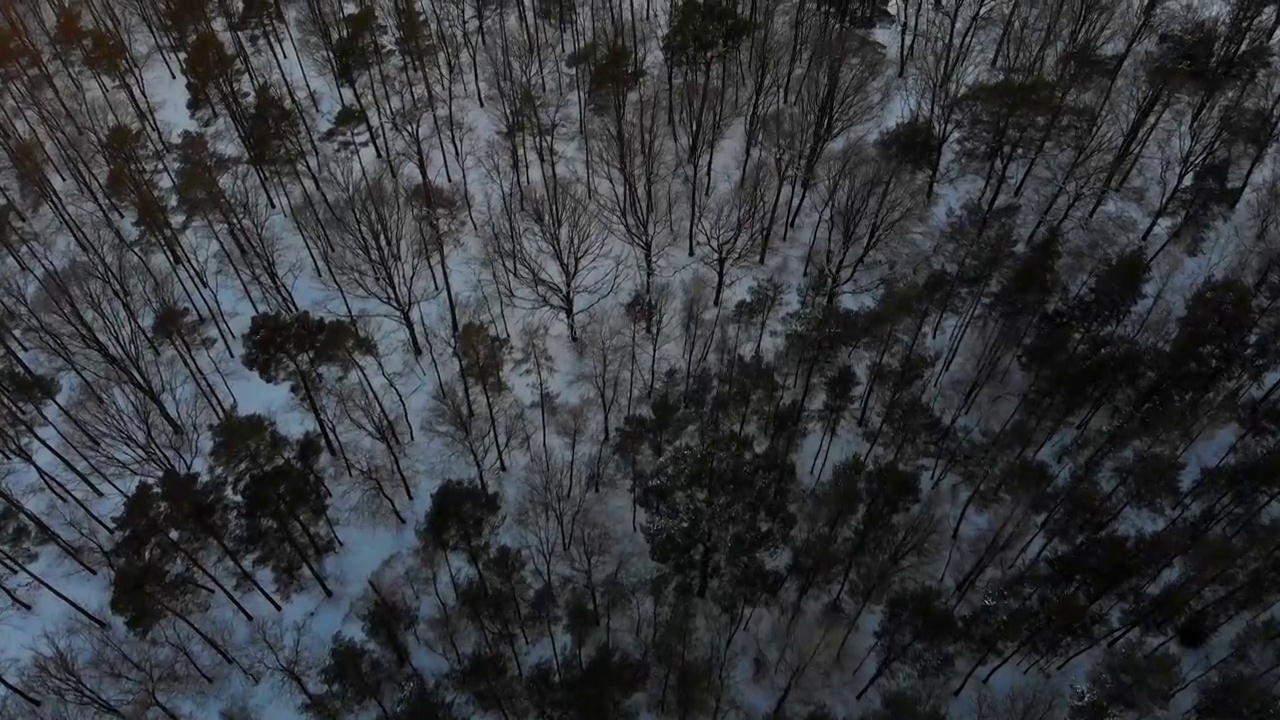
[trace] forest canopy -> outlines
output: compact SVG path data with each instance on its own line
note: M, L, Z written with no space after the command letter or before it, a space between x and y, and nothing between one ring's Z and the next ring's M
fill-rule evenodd
M1280 720L1280 181L1275 156L1280 127L1280 3L1257 0L32 0L0 3L0 720Z

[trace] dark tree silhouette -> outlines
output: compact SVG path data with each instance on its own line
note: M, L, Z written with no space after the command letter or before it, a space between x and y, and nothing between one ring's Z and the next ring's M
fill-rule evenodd
M268 382L289 382L292 393L304 402L314 418L326 448L331 456L338 456L332 425L322 412L319 391L325 380L324 370L328 369L340 376L357 365L357 356L370 356L376 353L376 347L350 322L318 318L305 311L292 316L261 314L254 317L244 339L245 351L241 362Z
M717 593L731 596L748 588L768 586L762 577L778 571L774 561L792 521L789 503L794 481L794 465L786 459L756 451L747 437L726 434L695 445L680 445L666 453L641 488L641 504L648 516L643 529L653 559L670 569L682 591L706 598L714 579Z

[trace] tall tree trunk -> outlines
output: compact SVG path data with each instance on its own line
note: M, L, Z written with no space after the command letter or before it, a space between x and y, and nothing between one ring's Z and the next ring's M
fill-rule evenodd
M18 687L14 685L0 675L0 686L17 696L35 708L41 708L41 702Z
M19 569L82 616L104 631L109 627L107 623L87 610L64 594L37 574L26 565L10 554L2 547L0 547L0 559Z

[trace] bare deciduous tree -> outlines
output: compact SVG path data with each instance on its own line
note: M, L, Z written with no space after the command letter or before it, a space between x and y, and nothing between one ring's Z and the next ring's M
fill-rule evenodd
M39 642L29 672L29 684L43 698L70 717L106 717L117 718L144 717L152 711L169 720L180 720L179 710L186 700L199 698L215 677L208 674L217 671L216 662L202 661L185 646L136 640L115 627L99 628L83 623L73 623L64 634L46 633Z
M532 190L527 193L515 227L496 235L497 249L514 282L517 299L532 309L550 308L564 318L571 342L578 341L578 322L581 315L609 297L620 281L620 270L608 235L576 183L562 178L556 191Z
M635 254L642 276L645 297L652 293L652 285L675 239L670 230L673 207L670 184L673 168L670 159L672 149L669 135L662 127L664 97L656 80L645 79L638 84L635 102L625 107L628 114L623 122L602 122L591 138L594 144L592 159L606 187L598 196L598 204L615 233Z
M584 325L585 342L582 349L584 364L582 375L592 389L601 414L603 426L603 442L607 443L610 438L610 423L614 408L621 391L623 370L626 365L623 354L626 350L625 316L621 313L602 305L589 315Z
M158 393L186 432L173 433L145 395L129 384L110 389L93 391L82 386L75 388L70 397L69 408L80 422L70 428L68 440L77 445L68 447L67 455L77 449L93 462L92 467L123 485L137 478L157 479L167 470L187 472L197 465L201 454L202 428L209 426L214 419L180 375L182 371L172 358L156 359L150 369ZM92 428L92 436L80 430L80 425Z
M978 68L973 54L982 28L994 4L991 0L939 0L927 15L923 36L927 43L908 72L908 83L912 90L910 106L913 117L928 124L936 138L926 195L932 198L942 167L945 148L957 129L958 115L958 99L977 76Z
M820 255L811 258L822 272L826 304L832 304L843 294L856 291L853 281L858 272L869 262L893 259L891 244L901 244L912 220L922 213L923 185L905 164L890 156L894 149L873 150L857 143L844 149L835 160L829 170L821 191L827 198L827 229L820 242Z
M818 165L833 142L873 119L882 111L884 95L884 52L876 43L863 37L853 29L832 23L817 31L803 74L798 79L798 87L794 105L804 124L802 165L793 179L792 196L795 192L794 180L799 180L799 197L788 224L794 226L799 212L812 185Z
M273 620L259 621L252 626L251 664L262 676L275 684L301 696L307 708L316 706L320 689L313 684L322 660L315 654L309 643L309 637L312 631L310 618L294 623L284 623Z
M418 317L418 307L436 293L431 281L434 275L426 232L417 219L407 190L399 185L388 164L381 164L367 174L346 165L330 174L331 185L327 191L333 201L325 205L327 209L307 221L327 225L330 244L321 250L331 274L324 278L340 286L348 296L374 302L386 309L394 320L405 328L415 357L423 354Z
M509 448L517 435L520 416L509 395L495 396L492 417L468 412L460 383L453 379L444 379L433 392L433 406L423 421L423 427L430 434L445 441L453 451L463 456L475 469L478 482L484 487L488 487L488 477L499 468L497 453L498 447Z
M767 163L760 161L749 171L744 183L720 191L709 198L706 209L698 219L697 244L704 249L698 261L711 272L715 280L712 305L718 308L725 289L734 282L737 270L749 262L766 240L769 230L766 222L772 191L777 181Z
M405 500L412 502L414 496L410 479L413 469L413 456L405 451L415 436L408 415L388 412L388 407L395 407L388 390L373 386L371 382L348 379L327 388L327 395L332 398L339 432L352 439L344 442L345 459L356 483L354 490L360 496L375 496L379 508L384 503L401 524L407 523L395 498L402 495ZM369 509L365 503L356 503L357 509Z

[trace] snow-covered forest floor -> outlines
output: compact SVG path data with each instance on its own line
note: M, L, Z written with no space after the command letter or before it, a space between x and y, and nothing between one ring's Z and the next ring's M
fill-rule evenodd
M456 718L865 718L879 720L1232 720L1280 717L1280 483L1276 299L1280 297L1280 182L1272 157L1280 125L1279 7L1267 0L527 0L27 0L0 6L0 718L426 720Z

